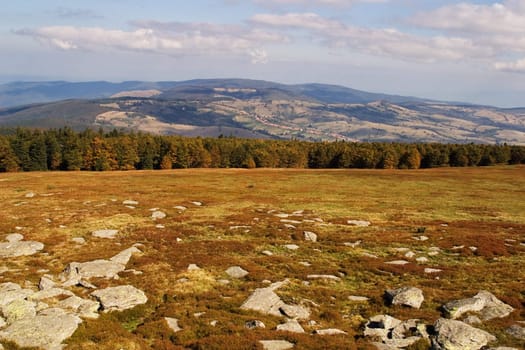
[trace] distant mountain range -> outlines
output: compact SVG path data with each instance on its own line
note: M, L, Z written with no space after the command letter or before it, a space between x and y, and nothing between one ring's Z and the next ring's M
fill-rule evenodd
M21 126L36 128L57 128L68 126L78 130L89 128L119 129L191 136L227 136L311 140L380 141L470 143L496 143L525 144L525 108L505 109L487 106L436 101L411 97L371 93L340 86L319 84L288 85L264 81L237 79L209 79L177 82L148 82L132 81L120 83L100 82L71 83L62 81L50 82L17 82L0 85L0 126L10 127Z

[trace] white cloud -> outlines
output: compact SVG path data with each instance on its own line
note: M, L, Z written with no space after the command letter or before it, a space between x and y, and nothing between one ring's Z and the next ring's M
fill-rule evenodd
M488 5L482 5L467 3L461 3L442 7L433 11L418 14L413 18L413 23L423 27L449 31L456 31L464 34L471 33L480 33L492 35L497 34L516 34L523 35L525 32L525 1L506 1L502 3L496 3Z
M499 71L502 71L514 73L521 73L525 74L525 59L521 59L513 62L497 62L494 64L494 68Z
M255 24L274 27L289 28L296 28L323 31L340 28L343 26L340 22L322 17L314 13L289 13L284 15L270 14L257 14L252 17L251 20Z
M358 2L367 3L385 3L391 0L254 0L255 3L266 7L291 5L305 7L333 6L342 7L351 5Z
M130 31L118 30L112 30L96 27L51 26L34 29L25 29L17 31L15 33L32 37L40 42L61 50L80 50L97 51L104 50L137 51L176 56L187 55L210 55L218 53L229 55L241 55L250 57L251 61L255 63L264 63L268 61L268 54L259 47L268 43L279 42L285 42L287 38L279 34L262 30L252 30L246 26L222 25L207 23L171 23L148 21L132 23L138 28Z

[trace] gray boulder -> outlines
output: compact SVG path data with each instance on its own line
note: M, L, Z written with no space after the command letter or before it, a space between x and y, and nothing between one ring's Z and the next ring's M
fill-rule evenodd
M515 338L522 340L525 340L525 328L518 325L513 325L507 329L506 332L507 333Z
M298 305L290 305L284 304L286 305L281 306L279 310L281 311L281 313L287 317L294 319L308 319L310 316L310 311L308 308Z
M377 315L370 318L368 322L365 325L364 336L378 338L382 340L386 340L390 338L390 333L394 328L402 323L402 321L388 315Z
M44 249L44 244L40 242L32 241L14 241L12 242L4 242L0 243L0 258L18 257L23 256L28 256L33 255L40 251Z
M317 242L317 234L313 233L315 232L308 231L304 231L304 238L306 241Z
M262 328L266 328L265 324L262 321L258 320L250 320L252 321L247 321L245 324L245 328L250 329Z
M305 332L303 328L299 323L297 320L292 319L288 319L284 324L281 324L276 327L276 330L280 331L284 331L296 333L305 333Z
M83 318L98 318L99 316L98 311L100 307L100 303L95 301L81 298L74 295L62 300L55 305L58 308L73 312L75 314Z
M136 247L131 247L122 251L111 258L109 260L116 263L124 265L126 265L129 261L133 255L141 253L141 251Z
M6 328L0 331L0 339L13 342L22 347L33 347L48 350L57 350L62 349L63 345L61 343L72 335L82 321L78 316L67 314L49 316L45 315L39 315L34 317L26 318L16 321Z
M385 293L386 300L393 305L402 305L407 306L418 309L421 305L424 300L423 292L419 289L414 287L404 287L399 289L391 290L387 290Z
M2 316L4 317L7 324L11 324L19 320L36 316L36 303L34 302L22 299L18 299L13 301L8 304L1 307Z
M274 291L283 286L287 281L272 283L269 287L256 289L241 306L241 309L257 311L266 314L277 316L281 316L280 308L286 304L282 300Z
M100 303L104 312L119 311L129 309L141 304L145 304L148 300L144 292L130 285L123 285L125 286L110 287L92 292L91 295L97 299Z
M478 313L482 320L489 320L495 318L500 318L508 316L513 310L511 306L504 303L497 298L492 293L485 291L481 291L473 297L452 301L444 305L443 308L446 316L453 319L458 319L464 314L469 312Z
M438 350L479 350L490 342L497 340L494 336L485 331L475 328L460 321L441 318L434 323L434 328L436 335L432 340L433 349Z
M243 269L239 266L231 266L226 270L226 274L233 278L243 278L249 274L249 272Z

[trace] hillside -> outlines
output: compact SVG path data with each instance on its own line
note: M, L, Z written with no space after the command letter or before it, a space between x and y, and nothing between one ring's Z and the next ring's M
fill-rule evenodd
M105 82L77 83L54 82L46 83L15 83L0 86L0 122L0 126L25 126L43 128L55 128L67 125L76 129L95 128L137 130L162 134L175 134L191 136L207 136L232 135L242 137L267 137L281 139L320 140L429 142L464 143L500 143L525 144L525 109L503 109L487 106L440 102L410 97L371 93L339 86L317 84L287 85L269 82L238 79L211 79L180 82L129 82L114 84ZM20 101L35 103L42 100L55 102L9 107L13 102Z

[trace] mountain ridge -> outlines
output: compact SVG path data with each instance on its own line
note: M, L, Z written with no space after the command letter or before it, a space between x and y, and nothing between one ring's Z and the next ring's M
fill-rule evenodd
M500 143L525 144L525 108L506 109L495 107L368 92L341 86L315 83L290 85L260 80L236 79L195 79L176 82L153 82L131 81L118 83L102 82L71 83L60 81L38 83L22 82L0 85L0 103L24 100L34 103L0 108L0 126L20 126L42 128L56 128L69 125L75 129L95 128L133 130L164 134L176 134L190 136L223 136L225 130L234 137L269 137L279 139L295 139L319 141L344 140L353 141L474 143ZM37 102L45 98L59 100L50 102Z

